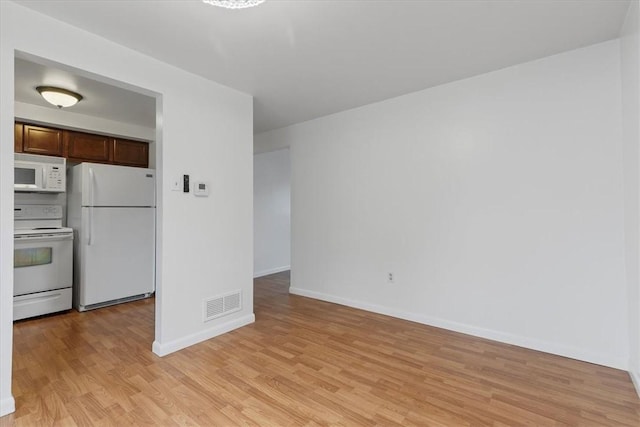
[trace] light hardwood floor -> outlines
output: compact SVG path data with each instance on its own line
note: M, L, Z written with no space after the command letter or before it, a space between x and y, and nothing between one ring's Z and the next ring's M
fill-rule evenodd
M626 372L533 351L288 294L288 273L282 273L255 280L255 305L256 323L165 357L156 357L150 350L153 337L153 299L140 301L81 314L75 312L19 322L14 327L14 376L13 389L18 411L0 419L1 426L64 425L191 425L214 426L251 425L267 426L368 425L401 426L516 425L618 425L640 426L640 403Z

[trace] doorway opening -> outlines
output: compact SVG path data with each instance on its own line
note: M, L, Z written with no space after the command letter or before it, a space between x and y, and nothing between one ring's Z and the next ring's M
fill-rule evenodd
M111 345L123 345L124 340L114 332L125 329L131 342L143 346L150 355L161 313L154 299L161 296L161 279L157 265L161 249L157 226L162 213L160 186L162 174L161 152L162 136L162 95L152 91L22 52L15 52L14 89L16 136L13 151L28 155L46 155L66 159L67 169L85 162L117 168L147 170L155 182L149 188L151 203L145 204L150 208L147 237L151 238L146 276L150 277L153 297L126 304L114 305L81 313L73 309L18 320L14 326L14 373L27 366L16 366L15 354L46 343L52 344L58 353L51 363L72 364L78 360L80 349L95 355ZM61 206L62 215L59 219L63 227L72 226L69 216L70 193L66 192L48 194L22 192L14 194L14 205L35 206ZM38 86L53 86L68 89L83 95L82 101L70 109L58 109L46 103L35 89ZM38 137L55 133L60 145L60 152L47 152L50 146L38 145ZM33 134L25 149L24 128ZM115 270L128 268L116 263L107 267ZM118 244L111 244L111 250L117 252ZM74 239L80 238L74 226ZM15 375L13 379L14 389L18 382ZM18 139L18 127L22 133ZM125 216L119 222L128 221ZM46 338L54 338L55 344ZM14 290L16 276L14 268Z
M254 295L265 295L257 288L269 288L274 286L282 291L288 292L290 284L291 256L291 162L289 148L253 155L253 259ZM258 309L261 303L259 298L254 298L254 310Z
M254 278L257 278L289 271L291 267L291 167L290 152L287 148L254 155ZM287 273L280 276L288 278Z

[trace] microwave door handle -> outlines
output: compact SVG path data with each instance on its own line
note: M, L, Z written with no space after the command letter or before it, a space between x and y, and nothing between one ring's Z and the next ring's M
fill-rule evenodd
M47 185L46 178L46 167L42 167L41 169L42 173L42 189L46 189Z
M94 172L92 168L89 168L89 200L90 204L88 214L88 246L91 246L93 242L93 235L92 231L93 227L93 215L94 193Z

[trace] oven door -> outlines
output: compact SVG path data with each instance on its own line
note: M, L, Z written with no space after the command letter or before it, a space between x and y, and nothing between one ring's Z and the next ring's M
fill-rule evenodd
M55 234L22 235L14 237L14 296L70 287L72 286L73 233L68 233Z

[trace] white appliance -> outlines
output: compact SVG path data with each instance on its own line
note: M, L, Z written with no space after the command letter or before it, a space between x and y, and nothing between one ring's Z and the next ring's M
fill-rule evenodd
M74 247L74 308L83 311L151 296L155 289L155 173L153 169L86 163L82 163L71 168L68 177L68 205L67 224L77 232Z
M14 191L19 192L54 192L61 193L66 191L66 159L61 157L35 155L16 153L14 159Z
M72 301L73 229L62 227L63 210L61 205L16 205L14 209L14 302L13 319L17 320L50 313L71 309Z

